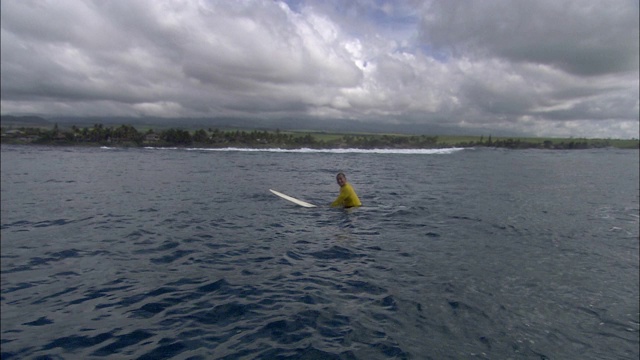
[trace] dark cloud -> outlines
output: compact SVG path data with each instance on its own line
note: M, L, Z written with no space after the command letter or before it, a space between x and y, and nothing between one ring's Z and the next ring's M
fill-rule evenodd
M517 1L503 0L473 1L452 0L448 1L434 1L426 10L421 23L421 40L439 49L450 51L457 56L498 57L514 61L549 65L577 75L598 75L639 70L639 21L638 2L623 0L602 1L594 0L560 0Z

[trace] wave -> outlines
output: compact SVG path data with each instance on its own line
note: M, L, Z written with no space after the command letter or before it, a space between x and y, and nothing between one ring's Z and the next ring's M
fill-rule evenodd
M422 149L370 149L348 148L323 149L301 148L294 149L268 148L259 149L255 148L236 148L232 147L222 148L189 148L167 147L145 147L145 149L154 150L175 150L198 151L236 152L264 152L287 153L334 153L338 154L353 153L376 154L425 154L429 155L436 154L451 154L465 149L463 148Z

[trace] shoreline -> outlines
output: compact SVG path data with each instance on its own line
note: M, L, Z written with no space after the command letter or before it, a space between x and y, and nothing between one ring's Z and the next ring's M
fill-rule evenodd
M176 128L158 130L150 129L143 133L129 125L121 125L117 127L106 127L100 123L91 127L80 128L74 125L68 128L60 129L56 123L51 130L39 127L2 128L0 144L87 147L107 146L117 148L138 147L149 147L160 148L165 147L215 149L233 148L262 149L281 149L285 150L300 149L329 150L350 149L373 150L413 150L464 148L482 148L573 150L603 148L628 149L640 150L640 140L634 139L541 138L528 137L456 136L384 134L366 133L344 133L262 130L243 131L239 130L200 129L193 131Z
M54 147L93 148L126 149L130 148L168 150L215 151L236 151L241 152L260 151L283 152L331 152L335 153L374 152L378 151L387 153L412 151L416 152L425 151L434 152L451 150L476 149L484 148L489 149L524 150L543 150L554 151L606 149L623 150L632 150L639 151L640 147L622 146L593 146L563 147L521 146L517 147L501 146L475 145L468 146L446 145L435 147L351 147L347 146L339 147L315 147L301 146L297 147L287 146L250 146L242 145L212 146L200 144L180 145L162 144L149 144L97 143L49 142L19 141L15 141L4 139L0 142L1 146L31 146Z

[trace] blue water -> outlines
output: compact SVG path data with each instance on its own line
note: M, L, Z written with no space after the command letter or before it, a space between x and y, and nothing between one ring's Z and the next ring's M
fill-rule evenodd
M1 359L467 359L637 359L639 355L639 152L608 149L575 151L464 149L416 153L360 152L283 152L181 149L129 149L1 146ZM362 208L345 210L325 207L339 194L334 174L344 170L364 204ZM269 193L271 188L322 206L311 209L298 207Z

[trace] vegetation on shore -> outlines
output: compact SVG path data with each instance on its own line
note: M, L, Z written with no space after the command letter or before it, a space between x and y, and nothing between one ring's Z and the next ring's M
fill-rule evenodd
M387 134L360 134L356 133L344 134L321 132L247 130L236 130L202 129L191 131L178 128L155 130L150 128L145 131L139 131L131 125L122 125L115 127L106 127L100 124L82 128L75 126L61 130L56 123L52 129L37 127L1 128L1 142L7 144L72 145L122 146L137 147L143 146L156 147L180 146L185 147L220 148L233 147L264 148L361 148L365 149L380 148L394 149L411 148L489 147L516 149L538 148L543 149L581 149L610 147L628 149L640 149L639 140L543 138L511 138L486 136L442 136Z

